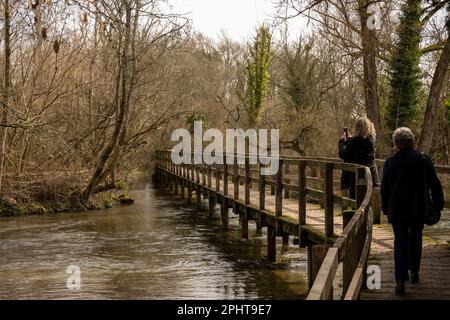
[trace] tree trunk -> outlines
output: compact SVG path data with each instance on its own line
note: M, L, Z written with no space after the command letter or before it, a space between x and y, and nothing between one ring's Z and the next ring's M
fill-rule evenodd
M10 7L9 0L4 0L4 60L4 77L2 101L2 112L0 140L1 144L0 149L0 196L2 193L2 179L3 175L5 158L6 148L7 131L8 119L9 97L10 85L10 62L11 50L10 43L11 39L10 28Z
M449 36L444 47L436 67L431 86L428 99L421 133L418 144L418 149L426 154L430 151L435 130L437 125L438 111L442 104L441 95L445 80L447 77L448 71L450 64L450 36Z
M119 112L117 116L114 132L110 142L104 150L101 155L95 171L82 195L82 201L86 204L92 194L100 179L103 175L106 164L109 159L119 145L119 140L124 129L125 120L128 113L128 84L129 74L128 70L129 60L129 53L131 33L131 3L128 1L124 1L126 13L124 42L122 50L121 63L121 86L120 85L121 94L119 106Z
M366 0L359 0L358 3L359 13L361 25L361 37L363 61L364 77L364 90L365 102L367 117L374 123L375 129L378 131L379 141L382 134L381 129L380 113L378 92L376 55L377 51L377 44L376 29L370 30L367 25L368 18L367 7L369 2Z

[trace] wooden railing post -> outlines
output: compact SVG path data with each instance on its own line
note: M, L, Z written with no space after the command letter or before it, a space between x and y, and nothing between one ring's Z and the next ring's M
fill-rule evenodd
M333 163L326 163L324 170L324 200L325 214L325 218L326 224L325 222L326 236L329 237L334 234L334 210L333 187Z
M224 183L223 192L226 197L228 194L228 165L226 161L226 154L224 154L223 159L223 164L224 168L223 173L223 185Z
M245 209L243 213L242 212L241 227L241 237L247 239L248 239L248 223L249 207L248 207L250 203L250 169L249 159L247 156L245 159L245 179L244 184L245 192L244 190L245 196L244 195L245 201Z
M367 189L365 173L365 168L357 168L356 171L356 177L355 181L356 187L356 207L359 208L364 200Z
M374 224L381 224L381 204L380 189L379 187L375 187L373 188L372 201L373 223Z
M349 247L343 259L343 296L345 296L352 279L354 271L357 267L358 261L357 247L355 244L356 239L353 239L352 243L349 244ZM355 212L354 210L343 210L343 227L344 229L354 216Z
M246 156L245 163L245 203L246 205L250 204L250 182L251 184L250 169L249 158L247 157Z
M282 213L282 205L283 193L282 195L283 187L283 160L279 159L279 169L277 173L276 172L275 185L275 209L276 217L281 217Z
M220 165L216 163L215 166L215 189L218 193L220 190L220 176L221 178L220 169L219 167Z
M287 176L289 173L290 175L290 170L289 165L287 162L285 165L285 179L284 179L286 183L286 184L290 184L290 180ZM285 188L284 191L284 198L287 199L289 198L289 192L288 188Z
M306 224L306 161L301 160L298 165L298 210L299 218L298 216L299 222L299 245L304 246L305 244L303 240L302 231L302 226Z
M208 174L207 180L207 184L208 188L211 188L212 182L212 173L211 166L207 166L207 176Z
M196 183L199 184L200 184L200 173L201 165L197 165L196 168Z
M261 211L265 210L265 194L266 184L265 175L262 174L262 171L263 167L260 163L258 170L259 182L259 208Z
M234 178L234 200L238 200L239 198L239 184L238 167L237 158L235 155L234 160L233 168Z
M262 164L259 164L258 168L259 184L259 206L260 214L259 214L256 222L258 230L262 229L262 213L265 209L265 192L266 186L265 179L265 175L262 174L262 170L263 168Z

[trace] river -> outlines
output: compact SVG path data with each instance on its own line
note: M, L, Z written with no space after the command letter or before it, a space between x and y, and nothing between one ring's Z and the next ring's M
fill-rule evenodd
M306 254L295 246L282 246L278 242L278 264L271 264L265 258L266 242L265 232L259 233L252 222L249 227L249 240L239 239L238 217L230 213L230 227L226 231L221 226L217 211L215 218L209 218L206 212L199 212L195 206L187 206L185 202L154 188L149 179L141 179L132 185L131 194L136 198L133 206L117 206L111 209L78 213L52 214L0 219L0 299L303 299L306 294ZM70 265L80 270L79 289L68 289L67 280L72 274L67 272Z

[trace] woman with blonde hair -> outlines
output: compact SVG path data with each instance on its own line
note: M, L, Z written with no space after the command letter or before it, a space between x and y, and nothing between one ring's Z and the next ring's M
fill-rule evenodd
M375 160L376 148L376 133L374 125L367 117L361 117L356 120L355 125L354 137L347 129L339 141L339 157L345 161L343 162L363 165L369 167L371 171L374 186L379 186L380 182ZM343 190L348 189L351 198L356 199L355 179L355 175L353 172L343 171L341 179L341 189Z

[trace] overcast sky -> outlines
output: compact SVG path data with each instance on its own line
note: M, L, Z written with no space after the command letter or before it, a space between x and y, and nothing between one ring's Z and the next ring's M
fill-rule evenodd
M170 0L173 6L174 12L185 13L190 13L186 16L192 19L194 29L199 31L211 38L216 39L220 36L221 30L224 30L228 36L237 41L247 40L252 37L257 26L262 23L272 24L272 18L276 12L273 0ZM297 38L300 33L304 28L304 23L302 19L296 19L290 22L290 38Z

